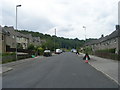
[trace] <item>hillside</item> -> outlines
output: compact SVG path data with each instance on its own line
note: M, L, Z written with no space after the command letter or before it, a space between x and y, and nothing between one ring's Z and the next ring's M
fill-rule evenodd
M43 34L38 32L29 31L25 30L19 30L18 32L25 34L30 34L34 37L40 37L42 40L46 40L46 43L42 44L43 49L44 48L47 48L53 50L54 50L54 45L56 49L57 48L64 48L69 49L76 48L77 49L83 46L85 42L84 40L80 40L77 38L73 39L63 38L65 37L60 37L52 36L47 34ZM89 39L86 41L90 41L93 39Z

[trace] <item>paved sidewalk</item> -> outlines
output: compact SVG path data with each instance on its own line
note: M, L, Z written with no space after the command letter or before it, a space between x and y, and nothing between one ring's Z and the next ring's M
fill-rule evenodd
M120 63L120 62L119 62L115 60L108 59L102 58L96 56L90 55L91 60L89 60L89 64L99 71L100 71L116 82L120 85L120 83L118 81L118 63ZM81 55L84 56L84 54Z
M19 60L17 61L4 64L0 64L0 74L13 70L13 66L15 66L29 61L33 60L37 58L43 58L45 56L40 56L33 58L29 58L21 60ZM57 55L53 53L52 53L53 56Z
M21 60L19 60L17 61L4 64L0 64L0 74L7 72L11 70L13 70L13 66L15 66L29 61L33 60L37 58L43 58L43 56L39 56L34 58L29 58Z

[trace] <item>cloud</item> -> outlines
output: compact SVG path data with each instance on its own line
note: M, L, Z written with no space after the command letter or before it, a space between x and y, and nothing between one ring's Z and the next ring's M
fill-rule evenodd
M54 34L54 29L57 28L57 35L63 37L71 38L75 38L84 39L85 33L84 29L83 28L82 29L83 25L87 27L87 33L86 31L87 38L99 38L101 35L102 34L106 35L109 34L114 31L115 28L113 27L117 24L118 14L117 9L118 9L117 5L119 0L10 0L4 0L3 2L4 6L2 6L3 8L3 25L11 25L15 26L15 7L17 4L21 4L23 6L18 9L18 28L20 29L24 29L42 32L43 33L52 34L50 35Z

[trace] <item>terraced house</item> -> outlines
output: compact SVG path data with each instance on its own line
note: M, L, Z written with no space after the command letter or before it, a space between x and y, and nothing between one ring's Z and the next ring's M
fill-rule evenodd
M115 53L118 54L119 54L120 50L120 43L119 45L120 41L120 26L118 25L116 25L116 30L109 35L105 36L105 38L102 34L101 38L97 39L99 40L94 40L90 42L89 42L85 45L88 46L92 47L92 51L94 52L98 50L112 49L115 49Z
M0 53L7 51L6 50L5 45L6 47L6 35L8 35L8 33L3 30L1 26L0 27Z
M32 45L37 46L41 45L41 42L40 37L32 37L32 35L31 34L27 35L29 34L26 35L16 31L15 30L13 27L9 27L5 26L6 27L1 27L0 34L1 40L0 44L1 42L0 47L0 51L1 49L4 53L6 50L6 48L16 48L16 44L18 48L21 49L27 49L30 44L34 44Z
M28 37L25 35L18 32L16 33L17 39L17 43L19 48L26 49L27 49L27 48L29 44L29 37Z

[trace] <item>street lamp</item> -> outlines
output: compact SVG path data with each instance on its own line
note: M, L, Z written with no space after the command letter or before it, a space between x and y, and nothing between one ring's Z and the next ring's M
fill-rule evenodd
M17 7L21 7L21 5L16 5L16 31L17 29ZM17 59L17 34L16 36L16 61Z
M86 27L84 25L83 27L85 31L85 42L86 40Z
M86 26L83 26L83 27L85 31L85 54L86 52Z
M55 38L54 41L54 50L56 53L55 42ZM56 35L56 27L55 29L55 37Z

